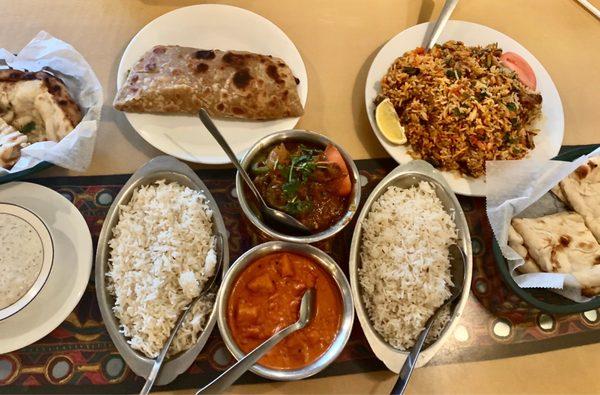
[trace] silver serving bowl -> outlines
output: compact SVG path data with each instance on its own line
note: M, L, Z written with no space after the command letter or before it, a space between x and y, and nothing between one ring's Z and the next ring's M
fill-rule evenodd
M40 292L44 286L50 274L53 265L54 253L54 246L51 234L48 228L41 218L28 209L11 203L0 203L0 214L12 215L28 223L35 231L39 237L42 245L42 264L39 272L35 280L26 293L21 296L18 300L0 310L0 321L5 319L17 313L27 306Z
M311 258L331 275L339 289L342 300L342 318L339 330L333 342L327 351L311 364L300 369L290 370L281 370L268 368L256 363L250 370L254 373L266 378L276 380L299 380L313 375L321 371L337 358L349 339L354 319L354 306L350 286L343 272L331 257L322 251L312 246L280 241L271 241L254 247L239 257L226 274L217 296L218 326L225 345L238 361L245 355L239 348L233 339L227 321L227 309L228 299L235 281L244 269L258 258L277 252L291 252Z
M213 231L215 235L221 234L223 242L221 246L217 245L217 254L221 260L222 272L225 273L228 267L229 258L227 233L222 216L215 200L199 177L185 164L169 156L160 156L151 160L145 165L134 173L115 198L105 219L98 241L95 264L95 287L100 309L104 323L113 342L126 363L137 375L147 378L152 368L154 360L135 350L130 347L125 337L119 330L119 323L113 312L114 300L113 296L107 291L106 276L110 251L108 243L112 236L112 229L119 221L119 206L123 205L128 203L135 189L143 185L147 185L159 180L165 180L169 182L175 182L201 192L205 195L207 202L213 212ZM193 347L166 360L155 384L160 385L168 384L189 368L203 348L208 339L217 319L216 300L204 330Z
M239 171L236 177L236 189L241 208L244 213L254 226L272 238L290 242L307 243L314 243L330 237L342 230L352 219L358 208L360 201L361 189L358 170L352 159L345 150L326 137L317 133L303 130L288 130L274 133L262 138L249 149L241 161L241 165L248 171L255 157L269 147L285 141L305 142L324 147L330 143L337 148L344 159L348 168L352 184L352 190L349 198L347 211L335 224L321 232L309 235L295 235L283 233L265 224L252 196L250 192L246 193L247 189Z
M421 352L416 367L422 366L430 360L452 333L466 305L472 278L472 249L469 228L460 204L443 176L428 163L419 159L397 167L376 186L365 203L358 218L351 244L349 263L349 272L353 296L356 303L357 316L371 348L379 359L391 370L398 373L404 362L409 352L396 349L387 343L374 328L368 316L362 295L361 287L358 276L358 271L361 266L361 255L362 225L363 221L370 211L372 205L391 185L403 188L409 188L418 184L422 181L429 182L433 187L444 208L454 220L458 235L457 244L466 256L465 281L461 297L453 306L450 320L436 341L424 348Z

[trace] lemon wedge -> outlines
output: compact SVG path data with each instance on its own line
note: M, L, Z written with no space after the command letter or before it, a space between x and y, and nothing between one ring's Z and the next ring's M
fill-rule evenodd
M375 113L376 124L383 135L391 142L400 145L407 143L404 127L400 124L400 120L396 111L392 103L389 99L386 99L377 105Z

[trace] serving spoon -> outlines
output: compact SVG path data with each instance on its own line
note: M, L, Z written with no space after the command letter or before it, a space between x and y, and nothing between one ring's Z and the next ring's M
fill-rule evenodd
M309 234L310 230L302 223L292 216L279 210L273 208L267 205L262 196L254 184L252 180L246 171L241 165L233 151L215 125L212 121L208 113L204 108L199 111L199 118L224 151L238 171L254 195L259 204L259 209L264 216L271 221L288 227L304 234Z
M181 314L175 325L171 331L170 335L159 354L154 361L154 363L143 387L140 392L140 395L147 395L153 386L158 376L167 353L177 333L188 314L205 293L211 290L216 282L222 267L223 255L223 248L224 240L222 234L217 234L216 245L215 247L219 254L214 274L210 280L210 282L206 284L200 294L193 299L187 307Z
M444 5L426 42L425 51L427 52L433 48L437 41L442 31L445 26L458 2L458 0L446 0Z
M412 348L403 365L398 378L391 392L392 395L396 395L403 394L407 387L408 383L417 361L418 357L425 342L432 326L440 312L462 295L467 272L465 267L467 259L462 249L458 245L454 244L449 247L449 251L451 264L451 277L453 284L450 297L443 303L427 321L424 328L417 338L415 344Z
M230 386L244 373L254 365L263 356L282 340L291 334L303 328L309 323L313 316L315 290L311 288L306 291L301 300L299 315L299 319L294 323L281 330L276 333L238 361L218 377L210 383L196 392L196 395L203 394L207 394L222 393Z

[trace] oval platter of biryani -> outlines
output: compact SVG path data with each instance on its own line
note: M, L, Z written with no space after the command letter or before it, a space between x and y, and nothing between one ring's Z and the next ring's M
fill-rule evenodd
M472 275L472 254L470 234L466 219L458 201L442 174L425 161L416 160L397 167L378 184L367 199L358 218L352 239L349 262L349 275L358 318L369 344L376 355L391 370L398 373L426 322L450 295L452 259L460 259L450 253L450 245L456 244L466 257L464 284L461 296L446 311L442 311L434 323L428 339L417 361L416 367L425 365L435 354L451 334L464 310L468 298Z
M473 196L485 196L485 162L489 160L550 159L558 153L562 142L564 130L564 114L559 94L549 74L534 56L513 39L488 27L468 22L448 21L435 47L427 53L422 49L431 24L427 23L414 26L400 33L383 46L373 61L367 77L365 92L366 107L370 123L378 139L389 154L400 164L416 159L426 160L441 171L455 193ZM387 102L378 110L376 105ZM390 131L390 124L397 127Z
M179 316L199 294L199 299L177 333L156 382L159 386L167 384L189 368L206 343L216 321L215 297L220 281L215 282L213 288L205 289L220 272L226 272L229 260L226 228L216 202L205 185L188 166L169 156L161 156L153 159L134 173L115 198L103 225L99 238L96 256L95 283L101 314L113 342L127 364L137 375L147 378L155 358L159 354Z

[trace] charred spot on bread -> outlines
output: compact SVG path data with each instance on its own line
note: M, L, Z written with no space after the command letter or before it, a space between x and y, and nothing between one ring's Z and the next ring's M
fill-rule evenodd
M209 65L205 63L198 63L196 67L196 72L200 73L204 73L209 70Z
M158 54L162 54L166 52L166 48L163 46L157 46L153 48L153 53Z
M239 70L234 74L233 78L233 82L236 87L240 89L243 89L248 86L251 80L252 80L252 76L247 68L246 68Z
M223 57L223 62L233 66L240 67L245 65L245 56L242 54L236 54L231 52L227 52Z
M571 239L572 238L568 235L561 235L559 239L560 244L564 247L568 247L570 243Z
M233 107L232 110L234 114L238 115L242 115L246 112L241 108L237 107Z
M279 84L283 84L285 82L281 78L275 65L271 64L272 65L267 66L266 72L269 77Z
M582 165L575 170L575 172L580 179L582 179L586 177L589 173L590 168L586 165Z
M197 59L208 60L214 59L215 57L216 56L214 51L212 50L199 50L194 53L194 57Z
M216 107L219 111L223 111L225 107L223 103L218 103Z
M300 81L297 77L294 77L294 79L297 85L299 85Z

